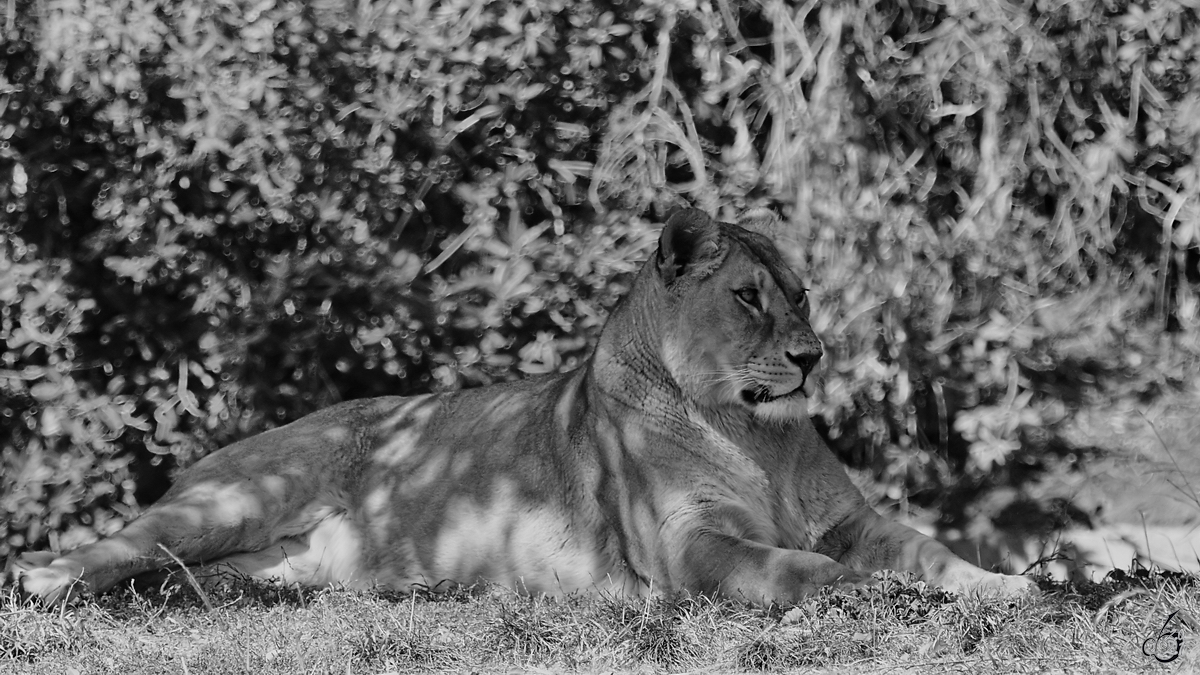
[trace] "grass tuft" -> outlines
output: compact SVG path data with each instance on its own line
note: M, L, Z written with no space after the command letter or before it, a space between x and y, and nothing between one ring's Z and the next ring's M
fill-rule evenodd
M530 599L520 599L512 603L501 603L498 616L493 626L493 634L501 651L509 652L521 660L543 660L557 653L563 653L567 639L567 626L556 603L540 603Z
M634 660L659 664L668 668L680 666L697 658L701 652L697 638L688 631L700 615L717 605L703 598L685 595L671 597L661 597L642 599L607 598L603 612L619 646L628 652Z
M351 646L352 662L354 666L374 671L386 671L407 666L445 669L455 664L456 658L450 650L434 643L431 635L424 631L398 627L387 628L376 625L366 625L359 637Z
M759 637L748 643L738 646L735 651L735 665L738 670L761 671L768 671L782 668L782 660L783 650L778 642L768 637Z
M63 617L57 620L52 616L33 611L15 598L15 591L9 588L0 613L0 665L7 661L24 664L34 664L57 653L69 653L79 646L79 625Z

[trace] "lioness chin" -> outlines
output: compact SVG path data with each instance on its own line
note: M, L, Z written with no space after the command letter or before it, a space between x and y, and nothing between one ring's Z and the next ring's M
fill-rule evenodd
M252 576L315 585L410 587L493 581L530 593L688 591L720 594L759 603L789 603L827 584L864 584L880 568L908 571L950 590L1014 596L1036 588L1028 578L986 572L958 558L936 541L882 517L869 507L807 418L803 387L822 350L809 322L807 293L765 236L685 210L668 220L656 251L610 317L587 364L572 372L453 393L347 402L219 450L182 472L164 497L119 533L66 554L30 553L16 560L12 573L25 593L55 603L84 587L98 593L131 576L170 564L169 551L187 563L220 564Z

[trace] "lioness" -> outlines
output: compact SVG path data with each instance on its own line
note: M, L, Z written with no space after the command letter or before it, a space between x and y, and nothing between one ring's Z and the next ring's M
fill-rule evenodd
M766 237L687 209L668 219L659 245L607 322L591 359L576 371L454 393L348 401L219 450L182 472L166 496L117 534L64 555L26 553L13 568L25 593L54 603L83 587L100 592L133 575L171 564L164 547L187 563L222 564L251 576L315 585L410 587L493 581L525 592L559 594L585 589L635 593L685 589L766 603L789 603L827 584L863 584L879 568L906 570L950 590L1015 596L1036 587L1030 579L987 572L962 560L934 540L882 517L869 507L807 418L803 385L823 351L809 323L807 294Z

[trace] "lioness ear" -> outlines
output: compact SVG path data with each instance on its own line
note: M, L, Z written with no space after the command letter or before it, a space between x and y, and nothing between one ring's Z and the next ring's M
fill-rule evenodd
M665 283L669 286L678 278L695 270L701 271L711 267L705 264L718 260L721 249L720 242L720 232L718 224L704 212L691 208L678 210L670 216L661 234L656 259L658 270Z

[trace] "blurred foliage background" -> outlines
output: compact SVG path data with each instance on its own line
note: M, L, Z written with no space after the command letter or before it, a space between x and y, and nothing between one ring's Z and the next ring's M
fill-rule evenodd
M692 203L728 220L745 208L770 207L782 215L776 238L814 292L814 326L828 347L813 415L849 464L872 473L886 499L941 509L950 522L990 486L1020 486L1055 458L1055 427L1095 397L1150 397L1193 378L1200 363L1200 17L1194 3L1073 0L843 0L839 1L619 0L292 0L2 0L0 21L0 556L43 546L68 548L115 529L165 489L169 472L220 446L344 399L464 387L578 366L633 269L652 251L658 222L675 206Z

